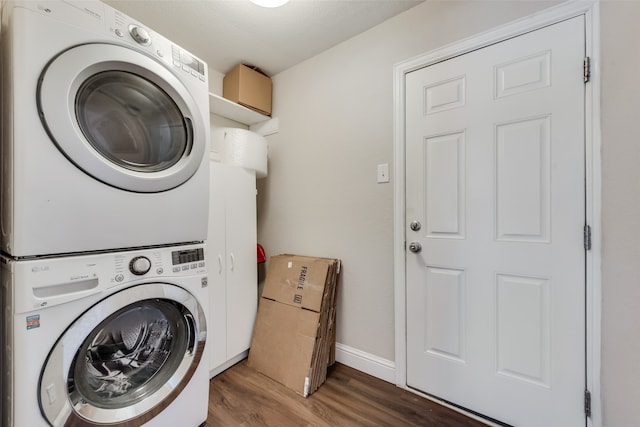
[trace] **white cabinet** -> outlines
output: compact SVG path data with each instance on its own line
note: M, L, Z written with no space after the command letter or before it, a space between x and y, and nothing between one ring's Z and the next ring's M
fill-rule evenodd
M210 310L208 322L208 337L210 360L210 375L214 376L244 358L250 345L257 308L257 275L256 252L257 235L256 226L256 183L255 172L234 166L211 162L209 229L206 254L209 273Z

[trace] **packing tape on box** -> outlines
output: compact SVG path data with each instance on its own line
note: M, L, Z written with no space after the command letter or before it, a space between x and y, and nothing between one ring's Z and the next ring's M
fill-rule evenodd
M245 129L224 127L222 128L216 128L212 130L212 158L217 158L222 163L241 167L256 171L256 178L263 178L267 176L267 157L268 147L266 139L262 136L254 132Z

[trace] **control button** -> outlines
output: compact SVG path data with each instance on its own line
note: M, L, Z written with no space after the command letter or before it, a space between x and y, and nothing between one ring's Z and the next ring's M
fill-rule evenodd
M187 265L183 265L182 267L182 271L187 271L189 268L189 266Z
M195 70L191 70L191 75L195 77L199 76L198 75L198 74Z
M135 41L141 45L145 46L149 46L151 43L151 38L149 32L145 29L136 25L129 25L129 31L132 37Z
M183 64L182 66L182 70L188 73L190 72L190 67L187 67L189 66Z
M198 265L199 267L203 267L205 266L205 262L203 261L199 262Z
M181 65L180 61L174 59L173 61L173 65L177 67L181 67Z
M115 277L115 281L118 282L122 282L124 279L124 275L122 274L117 274Z
M204 75L199 75L199 79L204 82L205 80L205 79Z
M197 263L194 263L189 266L191 267L189 268L194 269L198 268L198 267Z
M181 270L182 269L178 266L174 267L172 268L174 269L172 269L174 273L180 272Z
M163 274L164 271L162 267L160 267L156 269L156 274L161 275L159 274Z
M162 51L158 50L156 52L159 57L162 58L164 57L164 53Z
M143 256L137 256L132 259L129 264L129 268L132 273L136 275L144 275L149 271L151 267L151 263L149 259Z
M119 29L115 29L115 31L114 31L116 35L116 36L121 37L125 36L124 35L124 33Z

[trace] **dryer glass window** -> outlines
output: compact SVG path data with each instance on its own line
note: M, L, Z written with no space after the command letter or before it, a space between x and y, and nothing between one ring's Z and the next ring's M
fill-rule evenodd
M93 75L82 84L77 93L76 100L76 114L80 128L88 142L103 156L115 164L131 170L145 172L155 172L167 169L177 163L191 147L191 133L189 120L185 118L176 104L167 93L154 83L138 75L122 71L107 71Z
M116 312L99 324L86 339L76 355L69 372L68 387L69 394L74 401L79 400L99 408L114 409L130 406L140 401L165 385L178 368L186 354L193 350L194 334L194 327L191 321L192 317L184 307L173 301L154 299L140 301L125 307Z

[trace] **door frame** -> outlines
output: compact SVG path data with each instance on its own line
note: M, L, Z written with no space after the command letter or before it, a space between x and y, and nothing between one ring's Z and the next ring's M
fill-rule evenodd
M394 271L395 345L395 381L398 386L432 398L407 387L406 291L405 206L406 201L405 186L406 179L405 160L405 75L416 70L577 16L585 16L585 38L586 54L591 60L590 82L585 85L585 207L587 224L591 226L591 250L586 252L586 349L586 385L591 394L591 416L587 418L587 426L600 427L602 423L601 384L600 378L601 366L601 198L600 72L599 68L600 44L599 0L589 0L576 2L566 2L512 22L407 60L394 65L394 143L394 164L395 172L394 195Z

